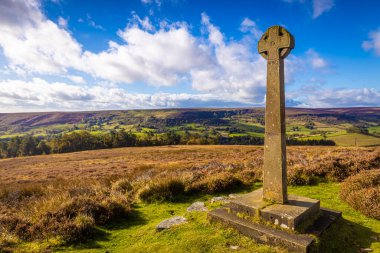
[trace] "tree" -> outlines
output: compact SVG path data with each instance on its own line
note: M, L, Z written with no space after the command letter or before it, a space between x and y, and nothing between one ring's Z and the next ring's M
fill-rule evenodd
M20 156L27 156L36 155L37 153L37 147L35 138L29 135L22 137L19 145L17 155Z
M37 146L38 154L50 154L51 150L51 148L47 145L45 141L40 141L38 145Z
M315 123L310 119L308 119L305 124L304 126L306 127L304 128L313 129L315 128Z

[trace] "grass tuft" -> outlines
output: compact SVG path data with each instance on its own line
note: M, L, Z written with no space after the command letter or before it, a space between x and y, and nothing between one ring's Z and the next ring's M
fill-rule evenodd
M184 195L185 186L183 180L178 178L169 176L170 177L156 178L153 180L140 190L138 194L138 198L143 201L148 203L157 202L168 201L172 201L176 199L180 195Z

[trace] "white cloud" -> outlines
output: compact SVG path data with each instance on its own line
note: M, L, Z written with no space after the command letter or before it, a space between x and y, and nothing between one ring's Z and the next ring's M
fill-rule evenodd
M240 31L245 32L249 32L253 34L256 39L259 39L260 37L263 33L259 28L257 24L255 22L248 18L245 18L241 24L240 29Z
M151 20L147 17L146 17L142 19L137 15L135 14L133 14L132 19L132 23L127 25L137 27L140 25L142 28L143 29L147 31L154 31L155 29L155 28L150 21Z
M90 86L81 86L71 85L60 82L54 82L50 83L40 78L34 78L30 81L12 80L8 80L0 81L0 104L3 112L28 111L67 110L125 109L144 108L152 108L181 107L192 106L195 102L199 104L206 103L210 101L219 101L215 95L207 94L193 94L181 93L177 94L161 93L151 94L133 93L129 93L125 90L111 84Z
M315 19L317 18L324 13L327 12L335 6L334 0L312 0L312 5L313 13L312 18ZM305 3L309 3L309 1L301 0L282 0L283 2L290 3L299 3L303 4Z
M380 56L380 27L377 31L373 31L369 33L369 36L370 40L364 41L362 44L362 46L365 51L374 50L375 54L378 56Z
M39 9L39 4L33 0L23 1L4 0L0 2L0 10L7 10L13 14L0 18L0 47L2 47L4 56L9 60L11 69L21 69L26 72L49 73L65 73L68 67L79 67L80 63L81 45L76 42L68 31L60 28L53 22L45 18ZM13 16L20 16L20 19L14 19ZM25 6L20 6L21 1Z
M157 86L170 86L180 83L190 83L195 90L202 93L209 92L221 96L227 96L236 101L241 99L245 102L253 99L252 103L262 103L264 99L265 87L265 61L256 53L252 53L251 44L244 41L227 41L219 29L211 23L209 17L203 13L201 20L207 39L193 37L186 23L161 23L159 30L155 29L148 18L141 18L135 15L131 23L127 25L125 29L118 32L124 43L109 42L109 48L99 53L83 51L80 44L65 29L61 29L55 24L42 15L26 28L22 29L23 33L7 33L7 36L0 38L0 44L4 50L4 54L10 61L13 69L22 69L27 72L50 73L65 73L70 69L82 71L90 74L95 77L118 83L131 83L140 82ZM240 28L250 32L254 40L259 36L260 31L256 24L250 19L244 19Z
M123 89L115 85L109 83L103 84L101 83L94 86L78 86L60 82L48 82L39 78L34 78L30 81L14 80L6 80L0 81L0 104L3 112L32 111L49 111L64 110L68 111L79 110L122 109L159 108L206 106L220 106L228 104L234 106L247 106L251 103L244 103L236 101L231 97L227 96L221 97L212 93L195 94L183 93L174 94L166 93L145 94L143 93L130 93ZM303 107L336 107L359 106L379 106L380 96L380 91L373 88L351 89L316 89L311 87L302 90L305 95L300 97L300 93L288 92L286 96L287 100L292 102L292 106Z
M40 10L40 6L39 2L32 0L19 1L15 0L0 0L0 23L4 25L8 28L6 31L10 31L13 29L17 29L21 28L25 25L36 24L34 23L38 22L43 19L43 15Z
M95 22L89 14L86 15L87 23L88 25L96 29L103 30L104 30L106 29L102 26L96 23ZM83 23L83 18L82 21Z
M162 28L156 32L152 33L134 26L128 26L122 31L118 32L119 36L124 40L125 44L120 44L110 41L108 50L96 54L86 51L83 56L83 61L87 71L93 75L101 78L115 82L122 82L126 83L141 82L157 86L170 86L180 82L187 76L191 69L208 64L208 55L204 46L198 44L197 39L191 35L186 26L181 25L177 27Z
M297 102L297 107L321 108L338 107L347 107L360 106L364 107L368 106L373 107L379 106L380 96L380 91L374 88L367 88L347 89L343 88L337 89L333 89L321 88L319 84L317 89L315 86L307 87L303 90L304 96L300 95L300 92L290 92L287 94L287 98Z
M237 101L251 104L262 105L264 102L266 79L266 61L252 49L253 40L257 42L257 36L252 33L252 39L247 41L243 39L242 41L226 40L220 30L211 23L209 17L203 13L202 16L202 22L204 30L208 32L209 47L211 52L211 63L204 65L200 68L191 70L192 89L202 92L209 92L213 94L217 94L221 97L228 97ZM254 23L247 19L242 21L242 26L252 28Z
M223 34L221 33L219 29L212 24L211 24L209 16L206 15L208 14L202 13L201 16L201 21L208 33L208 38L211 44L218 46L222 45L224 38Z
M142 0L140 1L144 4L150 4L154 3L159 7L161 6L162 2L162 0Z
M63 18L64 17L59 17L58 19L58 23L60 27L67 28L68 24L68 20Z
M313 17L314 19L333 8L335 4L334 5L334 0L313 0Z
M323 58L321 57L319 53L318 53L313 49L309 49L306 53L306 57L307 61L309 61L311 68L317 70L327 70L329 66L328 62Z
M85 84L86 82L83 77L74 75L69 75L66 77L75 83L80 84Z

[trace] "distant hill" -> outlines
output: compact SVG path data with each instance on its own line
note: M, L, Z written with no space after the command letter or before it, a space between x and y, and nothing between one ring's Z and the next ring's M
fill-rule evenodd
M263 137L265 120L263 108L233 108L229 109L221 108L213 109L196 108L192 109L174 109L140 110L97 111L83 112L48 112L26 113L0 113L0 139L7 139L17 136L27 134L44 138L80 130L86 130L94 134L121 129L127 130L142 136L148 134L160 134L171 131L181 134L188 132L193 133L228 136L252 136ZM354 145L365 146L380 145L380 107L363 108L326 108L320 109L298 108L286 108L287 120L287 134L289 138L310 139L331 139L337 141L337 145Z

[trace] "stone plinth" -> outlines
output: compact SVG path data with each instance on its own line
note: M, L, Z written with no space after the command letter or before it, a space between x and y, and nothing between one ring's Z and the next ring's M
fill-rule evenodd
M242 234L260 243L268 244L285 248L289 250L289 252L299 252L308 253L315 239L310 235L319 236L334 222L341 216L341 212L337 212L329 209L321 208L318 217L306 230L306 234L297 234L288 230L280 230L270 226L266 226L252 221L251 220L242 218L231 212L229 212L228 208L219 208L208 213L208 216L211 222L218 222L224 224L225 226L234 228Z
M243 213L250 216L259 216L260 212L260 210L269 205L270 205L270 203L263 200L262 195L263 197L263 191L264 190L261 189L254 191L247 194L241 195L239 197L235 198L230 201L229 206L231 210L237 213Z
M288 195L288 202L285 204L271 204L270 202L264 201L262 197L263 193L263 189L260 189L241 196L235 199L231 200L229 207L232 212L241 213L254 217L258 217L264 220L280 226L284 228L288 228L294 230L301 226L304 221L316 218L320 209L320 201L310 198L292 195Z
M293 252L308 252L310 246L313 242L313 237L306 235L300 235L292 233L288 233L285 231L275 229L258 223L254 223L247 220L239 217L227 211L227 209L220 208L212 211L208 214L209 219L213 222L218 222L223 224L226 226L234 228L244 235L253 239L258 242L272 245L284 247Z

